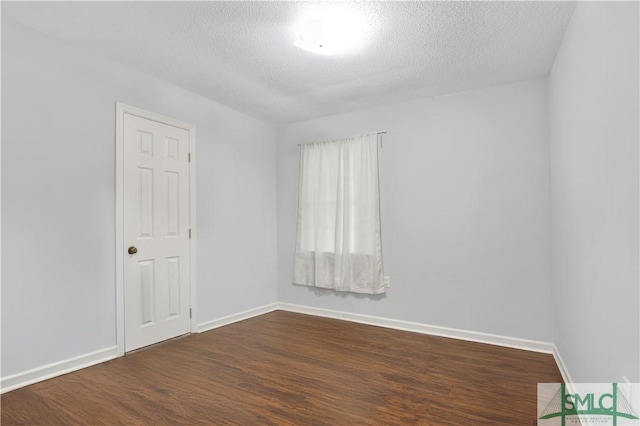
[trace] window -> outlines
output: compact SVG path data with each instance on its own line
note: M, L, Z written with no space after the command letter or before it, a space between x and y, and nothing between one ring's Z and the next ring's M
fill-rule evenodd
M327 142L301 145L299 188L298 227L294 268L294 284L327 288L339 291L376 294L385 292L381 252L380 213L377 134L373 134Z

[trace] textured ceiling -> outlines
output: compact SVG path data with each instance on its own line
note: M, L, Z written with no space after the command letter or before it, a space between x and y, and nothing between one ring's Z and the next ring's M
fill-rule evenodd
M320 56L294 47L291 28L300 13L314 4L307 2L2 2L2 15L41 32L93 50L116 61L160 78L253 116L276 124L344 112L401 100L406 100L543 76L548 73L575 5L571 2L356 2L339 4L357 11L366 20L369 31L367 43L359 50L336 56Z

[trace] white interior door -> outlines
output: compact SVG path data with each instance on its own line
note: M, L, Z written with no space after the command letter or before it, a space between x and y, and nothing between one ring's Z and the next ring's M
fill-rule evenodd
M190 247L189 134L188 130L125 113L123 123L123 191L124 293L125 351L129 351L190 332Z

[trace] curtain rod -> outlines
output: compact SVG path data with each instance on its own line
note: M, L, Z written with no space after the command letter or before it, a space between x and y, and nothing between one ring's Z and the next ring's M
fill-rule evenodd
M387 134L387 131L378 131L380 132L376 132L376 135ZM306 145L307 143L303 144L297 144L298 148L299 147L303 145ZM309 143L313 143L315 142L311 142Z

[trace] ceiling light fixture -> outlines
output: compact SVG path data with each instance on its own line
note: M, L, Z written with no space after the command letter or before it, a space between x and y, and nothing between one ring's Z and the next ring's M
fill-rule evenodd
M293 29L295 46L314 53L325 55L344 54L352 51L360 47L366 38L367 32L367 23L363 14L345 4L311 4L301 11Z

